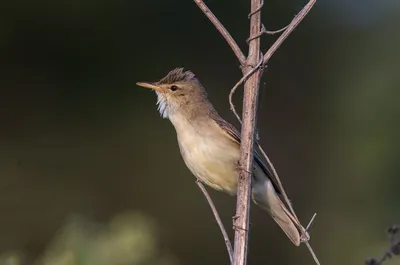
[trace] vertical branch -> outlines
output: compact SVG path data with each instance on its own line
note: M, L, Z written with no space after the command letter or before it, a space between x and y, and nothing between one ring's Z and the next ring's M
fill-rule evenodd
M261 70L256 71L246 81L244 87L243 112L242 113L243 121L241 131L242 139L240 151L240 158L239 163L240 169L238 186L237 191L237 202L235 219L234 224L235 228L234 249L234 258L233 265L243 265L247 264L248 235L251 191L251 181L253 158L253 151L255 136L256 116L258 97L259 84L261 76ZM244 75L252 71L258 64L260 57L260 38L253 38L249 44L249 51L247 60L243 70ZM250 31L250 38L259 34L261 30L261 15L260 10L262 5L260 0L251 0Z
M243 110L242 115L243 119L241 131L241 138L240 157L239 164L240 168L239 179L237 190L237 197L236 214L234 218L235 235L234 242L233 265L247 265L248 234L251 190L251 179L253 159L253 151L255 140L256 117L257 111L259 84L263 70L271 57L284 41L308 13L317 0L309 0L309 2L291 22L289 25L280 30L271 32L266 30L261 23L261 8L263 4L263 0L250 0L251 4L250 23L250 35L247 41L249 44L249 51L247 59L246 58L230 34L205 4L202 0L193 0L213 24L221 34L230 46L242 66L243 78L232 88L229 98L231 109L240 122L240 116L236 113L232 98L233 94L238 86L245 82L244 89ZM262 148L257 144L267 161L273 169L276 177L283 192L285 201L288 205L295 218L293 221L299 226L303 235L302 239L309 249L317 265L320 264L308 242L309 238L307 232L308 228L304 229L298 220L284 191L277 174L268 158ZM284 31L263 57L260 48L260 37L264 34L274 34ZM218 222L219 218L211 199L207 195L203 187L205 195L219 225L229 252L230 252L229 241L222 225ZM198 183L200 188L202 188L201 183Z

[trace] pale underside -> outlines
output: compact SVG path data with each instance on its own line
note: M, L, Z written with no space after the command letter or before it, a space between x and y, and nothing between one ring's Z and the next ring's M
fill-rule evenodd
M208 122L202 126L193 126L190 124L181 124L184 123L190 123L190 121L185 120L174 117L170 117L171 121L174 125L177 132L179 146L181 153L186 165L193 174L204 183L217 190L224 191L232 195L236 194L236 189L238 177L238 171L237 164L240 156L240 152L238 144L234 142L224 135L224 137L220 137L223 132L215 122ZM198 128L206 128L203 130L199 131Z
M198 116L193 121L180 111L169 107L164 97L158 93L158 103L160 114L165 118L169 118L176 130L180 151L185 163L191 172L201 181L207 185L217 190L226 192L232 195L236 195L239 174L238 163L240 156L240 138L239 134L233 126L223 120L214 112L209 112L208 115ZM293 221L293 218L279 197L277 186L270 181L271 173L269 169L262 163L256 154L253 166L252 183L252 195L253 201L261 207L269 212L273 218L296 246L300 245L300 235Z

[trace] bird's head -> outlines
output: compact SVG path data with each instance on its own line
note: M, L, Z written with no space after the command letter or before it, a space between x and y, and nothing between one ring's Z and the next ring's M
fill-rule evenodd
M136 84L142 87L149 88L155 91L158 97L157 103L159 112L163 118L169 118L177 112L185 113L189 111L199 104L207 100L207 95L205 90L193 73L190 71L186 71L182 68L176 68L170 72L158 82L137 82Z

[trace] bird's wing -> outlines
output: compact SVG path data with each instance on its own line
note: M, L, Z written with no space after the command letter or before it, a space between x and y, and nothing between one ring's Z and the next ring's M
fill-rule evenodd
M233 141L240 145L241 141L241 136L239 131L232 125L221 118L217 117L213 119L230 138ZM271 181L275 189L278 194L281 194L281 189L280 191L279 185L275 176L272 172L272 170L268 163L266 165L262 160L260 154L254 148L254 160L262 169L266 174Z
M255 203L261 206L266 206L273 218L291 240L296 246L300 246L300 234L298 229L302 227L287 208L283 202L283 195L277 180L276 175L271 172L273 172L268 162L264 164L257 150L254 150L254 163L257 163L267 176L272 186L275 192L272 192L256 190L253 199ZM241 141L240 132L233 126L221 118L217 119L214 119L217 123L229 137L233 141L239 145ZM261 194L261 197L256 197Z

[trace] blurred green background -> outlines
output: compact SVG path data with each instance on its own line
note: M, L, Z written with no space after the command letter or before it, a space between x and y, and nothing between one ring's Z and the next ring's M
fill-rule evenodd
M173 0L136 1L132 0L32 1L1 1L0 8L0 251L0 264L127 264L229 264L222 237L206 202L181 158L172 125L158 116L155 93L135 86L136 81L157 81L174 67L184 67L193 71L207 89L211 101L223 117L239 127L228 106L228 91L242 77L237 61L226 43L193 1ZM323 265L344 264L363 264L365 258L379 255L387 246L384 229L400 220L400 164L398 160L400 153L400 73L400 1L319 0L309 15L272 58L263 79L258 122L261 142L277 169L301 220L306 223L314 212L318 213L312 232L312 244ZM249 264L314 264L305 247L295 248L266 213L253 206L251 224ZM206 2L229 30L243 50L247 51L249 1L211 0ZM262 16L267 29L273 30L285 26L306 2L297 0L265 0ZM232 237L231 218L235 210L235 199L227 195L210 191ZM261 39L265 49L272 44L276 36L266 36ZM241 91L234 97L240 110Z

